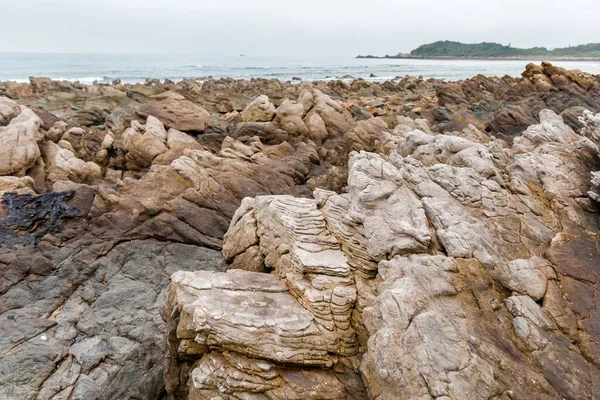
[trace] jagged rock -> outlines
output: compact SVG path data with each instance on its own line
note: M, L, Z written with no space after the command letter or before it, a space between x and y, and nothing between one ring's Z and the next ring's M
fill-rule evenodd
M342 135L352 130L356 124L348 110L343 105L316 89L314 89L313 94L315 104L309 113L315 113L319 115L324 122L328 132L333 135L338 134Z
M506 265L506 269L502 271L499 280L509 289L519 293L523 293L528 295L534 300L539 300L543 298L546 292L549 276L554 277L555 275L550 265L545 259L539 258L533 258L528 260L517 259L512 261Z
M345 135L351 144L351 150L358 151L362 150L369 151L373 151L375 148L375 141L379 139L379 135L384 131L388 131L388 126L386 122L380 118L370 118L370 119L359 121L354 129Z
M600 154L600 114L594 114L586 110L580 118L580 121L583 127L582 130L582 134L590 138L594 142L597 147L599 156ZM592 173L591 184L591 190L587 193L592 199L599 203L600 203L600 170Z
M318 113L313 113L306 116L304 120L305 125L311 139L316 143L320 143L324 141L328 137L328 133L327 128L323 119Z
M598 150L589 139L576 133L549 109L539 113L540 123L526 129L511 147L496 140L475 141L481 136L473 132L459 132L455 135L433 135L407 127L393 133L399 152L391 150L387 157L362 151L350 153L347 194L318 189L311 200L286 196L263 196L244 200L231 223L222 251L228 263L238 268L271 270L270 274L232 270L223 275L207 273L174 275L170 291L171 357L170 376L185 376L169 390L180 398L207 398L218 391L233 391L226 379L233 376L263 394L266 377L254 380L248 373L256 358L301 368L306 358L282 360L277 352L256 348L275 339L271 331L262 335L269 340L242 346L239 338L222 334L250 324L262 332L265 318L281 315L252 304L270 304L268 287L274 289L283 308L294 307L295 316L308 315L321 333L320 350L337 356L319 364L325 376L341 364L360 369L369 398L500 398L510 392L512 397L555 398L593 398L598 368L596 355L598 348L595 305L599 249L596 238L584 230L598 229L598 215L586 200L587 180ZM282 330L278 342L291 356L299 353L295 344L287 342L290 328ZM237 314L235 310L245 313L247 321L226 328ZM225 302L219 310L231 310L218 319L214 299ZM244 301L232 298L238 289L244 293ZM252 281L270 282L257 290Z
M284 283L274 275L234 270L227 273L178 273L172 276L172 284L169 289L167 304L167 314L179 319L176 328L178 343L175 347L178 353L170 355L186 357L202 355L206 350L217 348L241 353L257 358L263 358L281 363L314 366L332 365L333 359L328 353L327 344L309 312L293 299Z
M466 313L460 302L450 300L461 291L458 284L459 269L451 257L425 256L397 257L389 261L383 261L378 265L382 282L373 306L364 309L364 320L370 335L367 353L360 367L373 393L380 393L383 398L436 398L447 396L454 398L489 398L501 392L494 376L494 364L477 354L473 349L475 339L461 316Z
M165 281L174 270L216 270L219 266L219 252L195 246L173 243L162 243L155 240L133 240L119 245L110 233L102 237L104 245L98 244L73 252L66 259L60 254L71 250L69 245L59 249L45 239L37 246L43 253L21 248L20 254L0 249L0 269L13 285L0 288L0 328L3 333L0 343L1 363L0 394L3 399L20 399L31 398L32 394L44 398L60 397L109 399L134 397L148 399L161 399L163 391L163 361L166 351L163 337L166 327L159 317L158 308L165 298ZM35 280L26 276L36 274ZM85 239L91 240L89 232Z
M56 142L55 143L59 141L68 128L68 124L66 122L62 121L57 121L46 133L45 138L54 142Z
M178 131L174 129L169 129L168 133L167 144L168 148L175 151L187 149L198 150L202 149L202 145L201 145L192 137L182 132Z
M290 136L278 126L272 122L260 123L247 123L243 122L236 125L231 135L231 137L238 139L245 137L258 137L264 144L279 144L290 139Z
M583 109L600 110L600 80L592 75L546 65L529 67L523 78L479 76L454 83L406 76L387 83L334 81L292 84L271 79L215 79L86 85L33 78L30 84L0 83L0 93L30 106L41 120L31 144L32 155L21 169L0 177L0 190L7 200L0 208L0 332L0 398L158 398L164 396L165 327L159 314L169 276L178 270L233 270L224 276L251 275L272 281L279 297L314 328L314 339L306 346L275 330L270 339L282 347L282 353L267 352L259 335L243 322L245 315L270 318L249 303L222 307L236 313L236 328L249 329L256 337L250 348L261 349L260 357L248 354L247 342L226 326L229 315L209 325L215 336L200 333L182 342L171 328L167 386L176 398L455 398L593 398L600 376L598 313L598 207L594 200L598 150L593 128L578 133L584 122L575 121ZM241 122L240 113L261 94L281 110L267 122ZM5 132L27 110L4 98L0 107ZM123 132L130 127L156 145L131 149ZM318 357L290 363L278 361L311 348ZM217 316L220 305L206 292L207 316ZM244 290L249 299L268 298L276 293ZM213 344L209 348L194 341L197 336ZM176 318L162 313L172 328ZM351 153L352 148L379 153ZM273 305L273 316L285 312ZM222 247L225 264L216 250Z

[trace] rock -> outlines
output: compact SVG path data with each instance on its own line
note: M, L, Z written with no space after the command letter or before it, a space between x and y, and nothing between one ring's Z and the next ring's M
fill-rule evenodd
M573 130L579 131L583 126L579 119L583 114L586 110L586 108L582 106L574 106L566 109L560 113L560 115L566 124L570 126Z
M193 137L189 135L174 129L169 129L168 133L167 146L170 150L182 150L186 149L199 150L203 148Z
M548 275L553 276L553 271L550 265L546 260L539 258L535 258L527 260L514 260L507 265L506 270L502 272L502 276L498 279L509 289L518 293L523 293L529 295L533 300L537 301L543 298L548 284Z
M582 126L582 134L590 138L597 147L600 148L600 118L599 113L595 115L588 111L585 111L580 119ZM600 203L600 171L591 172L591 189L588 193L589 197L599 203Z
M43 138L39 131L41 121L34 112L26 108L21 108L20 113L10 118L10 122L5 126L0 126L0 175L18 174L23 175L25 171L33 166L40 156L40 151L37 143ZM12 114L6 114L5 121ZM8 103L4 100L4 104Z
M62 121L57 121L46 133L45 138L54 142L56 142L55 143L59 141L68 128L68 124L66 122Z
M329 133L342 135L350 131L354 127L355 123L349 111L340 104L318 90L315 89L313 94L315 103L315 105L311 111L317 113L322 118Z
M281 367L269 362L257 360L245 357L236 353L217 353L213 352L204 356L202 360L195 364L191 373L191 384L190 391L187 395L189 399L197 399L223 395L232 396L241 391L246 391L276 399L287 399L291 398L304 399L346 399L350 395L360 398L364 393L352 391L354 385L360 385L360 379L354 378L354 382L342 383L333 371L303 370L287 367Z
M145 168L151 165L152 161L159 155L166 152L168 149L166 145L167 133L162 123L156 117L148 116L145 126L133 121L131 127L123 133L123 147L127 152L126 159L130 170L133 169Z
M85 182L90 183L102 179L103 175L102 168L93 162L86 162L77 157L72 151L62 147L50 141L46 141L42 148L43 154L46 161L46 170L48 174L47 178L50 182L54 182L64 180L70 180L77 183Z
M108 346L100 337L93 337L85 339L70 346L69 351L85 369L91 369L99 364L108 354Z
M2 176L0 179L0 196L8 192L15 192L19 194L35 194L34 187L35 182L32 178L27 176L20 178L12 176Z
M0 126L5 126L9 124L12 119L19 115L21 111L18 104L12 100L6 97L0 97Z
M260 123L253 123L249 122L247 123L240 123L236 125L231 135L233 138L254 137L258 137L264 144L278 144L290 140L290 136L278 126L272 122Z
M89 248L63 261L47 240L37 245L50 258L22 249L19 257L11 261L6 250L2 251L0 268L5 272L6 262L12 263L9 271L22 271L24 278L29 272L29 265L41 267L45 263L53 273L37 271L38 276L34 281L15 283L9 290L3 289L0 295L2 317L0 326L7 341L0 340L0 350L4 354L0 382L1 398L28 398L33 392L42 396L69 395L80 398L125 398L129 396L151 399L159 399L164 388L162 381L165 349L163 335L166 328L159 315L158 308L165 296L165 280L175 269L216 269L219 265L219 252L191 245L140 240L103 248ZM43 332L48 337L46 342L38 338ZM96 251L104 252L104 257L97 258ZM7 319L5 315L12 315L15 320ZM19 300L20 296L26 296L26 301ZM9 352L13 347L21 351Z
M172 128L184 132L203 132L208 124L211 122L210 114L202 107L185 99L183 96L173 92L168 92L154 96L151 101L141 106L137 111L138 114L145 118L152 116L160 120L167 128Z
M74 112L71 118L76 124L89 127L92 126L103 125L108 117L108 113L105 111L97 107L90 107L92 108L78 110Z
M179 368L187 369L186 359L206 358L211 350L223 350L290 365L331 367L337 359L330 354L351 355L356 353L354 333L350 327L350 313L356 294L348 283L349 267L336 239L330 234L313 240L311 233L325 232L324 217L317 211L314 201L285 197L281 199L269 196L257 198L256 202L246 200L232 221L232 230L227 238L232 245L224 245L224 252L229 260L256 247L256 239L240 243L248 229L255 229L255 235L260 235L261 253L266 254L264 263L278 273L273 275L231 269L227 274L178 273L172 276L167 305L172 337L178 342L171 345L168 375L175 377ZM191 373L190 393L195 389L208 389L213 379L200 360L199 367ZM295 244L289 255L281 254L274 239L282 235ZM224 308L209 305L214 301L231 307L231 319L222 317ZM342 396L347 390L342 386L335 390L336 396ZM183 388L167 385L173 395ZM218 314L197 314L202 310L214 310ZM257 219L266 225L255 226ZM289 332L284 336L278 335L281 331ZM204 321L199 326L193 321ZM247 337L257 338L248 342ZM205 338L198 336L201 331Z
M305 113L303 105L286 99L277 109L275 121L283 130L292 135L297 136L306 136L308 132L307 128L303 120L303 117Z
M242 122L268 122L272 121L275 116L275 107L269 100L268 96L262 95L258 97L247 106L241 114Z
M328 136L327 128L323 119L319 114L314 113L309 115L304 119L304 123L308 132L308 134L311 140L318 144L322 143Z
M510 390L513 397L556 398L587 398L595 391L597 330L591 321L595 319L596 255L600 255L593 231L598 227L598 213L585 201L590 167L595 166L597 148L589 139L574 132L552 110L539 112L540 123L527 128L510 146L497 140L478 141L482 134L471 131L432 135L406 125L389 136L398 147L384 146L390 153L351 152L348 164L348 187L343 195L317 188L310 199L281 195L246 198L233 217L222 248L225 259L233 267L226 274L181 272L173 275L169 291L170 357L168 361L169 394L183 398L200 398L234 390L226 378L237 377L239 385L265 394L267 375L254 379L248 371L279 363L298 370L317 365L323 376L346 365L361 372L367 397L382 398L495 398ZM315 323L316 333L299 348L289 335L306 335ZM282 323L292 317L303 318L304 333ZM251 156L249 150L232 142L231 151ZM254 338L244 344L242 337Z
M166 391L175 399L234 398L498 398L594 398L599 378L598 285L598 142L594 112L600 110L600 80L592 75L546 65L528 67L522 78L478 76L455 83L410 76L383 83L365 80L288 83L272 79L236 80L232 78L86 85L33 78L31 83L0 82L0 99L1 131L19 132L31 148L19 168L0 176L0 356L0 398L163 398ZM268 122L244 122L239 114L264 94ZM16 103L30 105L40 122ZM170 276L187 278L167 288Z
M358 122L356 127L345 135L347 139L351 144L351 149L355 151L365 150L366 151L372 151L376 148L375 143L383 132L388 130L388 125L384 120L378 117L365 120Z
M201 355L210 348L225 346L223 350L236 351L258 358L265 358L281 363L319 366L331 365L332 361L324 347L326 343L310 314L291 297L285 285L274 275L246 272L235 269L235 273L207 274L197 273L177 274L172 277L172 284L169 290L167 309L168 315L178 314L179 322L176 327L180 342L177 346L179 354L171 354L171 357ZM242 315L249 325L245 326L237 322ZM186 305L185 298L194 300L199 307L192 304ZM278 334L282 329L290 333L284 338ZM293 346L294 342L302 342L303 346ZM262 311L255 306L261 304L265 307ZM191 289L197 296L186 294ZM188 348L186 341L194 345ZM202 336L196 336L202 331Z

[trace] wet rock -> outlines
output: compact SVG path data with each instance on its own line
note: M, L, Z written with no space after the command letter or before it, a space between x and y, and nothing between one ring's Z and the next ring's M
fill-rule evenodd
M74 190L60 193L46 193L41 195L21 194L14 192L4 193L2 199L2 207L7 216L0 220L0 237L3 245L14 245L18 244L31 245L38 244L45 234L60 232L63 228L63 222L67 219L82 217L81 211L67 202L75 196Z

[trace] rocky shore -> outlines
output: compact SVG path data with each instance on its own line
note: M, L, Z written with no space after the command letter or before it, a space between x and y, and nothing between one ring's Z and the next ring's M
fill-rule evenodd
M448 82L409 76L382 83L364 81L298 82L220 79L89 85L31 77L30 83L0 82L0 398L5 399L496 399L600 399L600 77L545 64L528 65L521 78L477 76L464 81Z

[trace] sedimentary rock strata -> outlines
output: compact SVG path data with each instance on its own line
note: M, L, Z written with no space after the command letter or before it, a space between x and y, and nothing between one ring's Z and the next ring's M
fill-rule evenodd
M274 80L188 79L178 82L150 80L140 84L84 85L32 77L30 84L0 83L0 281L0 399L163 399L168 391L173 398L389 399L402 398L590 398L599 397L598 254L598 77L545 65L528 67L522 78L474 78L456 83L407 77L384 83L339 81L293 84Z
M169 367L179 371L173 394L181 398L204 399L222 387L225 398L238 398L233 389L223 383L223 373L245 381L248 392L265 393L264 381L247 372L248 365L224 361L234 357L297 368L320 365L323 379L340 365L360 371L366 392L370 398L392 399L401 398L571 398L592 399L598 396L598 336L594 303L600 256L597 245L598 214L587 195L590 171L597 162L597 148L587 137L577 134L550 110L540 112L540 123L529 127L510 147L497 140L481 143L455 135L435 135L418 130L396 130L398 148L384 155L357 151L350 155L347 194L316 190L313 200L278 195L244 200L226 235L223 254L233 268L226 273L184 273L173 275L167 307L171 329ZM239 324L252 326L254 334L286 318L306 318L301 327L316 326L316 337L303 332L303 339L290 343L286 337L295 330L278 325L281 333L276 351L256 351L256 346L273 341L266 331L245 347L237 345L249 335L230 328L226 337L214 332L210 321L228 307L218 321L247 316ZM296 356L301 350L314 352L316 342L328 363ZM209 290L223 290L211 282L226 282L229 300L222 293L207 295ZM281 308L269 312L275 292ZM239 277L245 284L243 289L229 283ZM210 307L214 300L227 302L219 307ZM257 279L269 284L253 285ZM345 396L354 396L347 386ZM284 399L274 391L268 395ZM277 381L278 390L286 385Z

